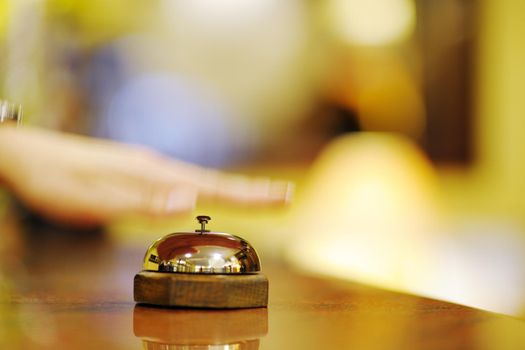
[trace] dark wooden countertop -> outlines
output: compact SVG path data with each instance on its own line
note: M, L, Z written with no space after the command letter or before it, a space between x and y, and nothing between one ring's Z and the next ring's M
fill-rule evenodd
M123 246L107 240L104 235L94 234L75 235L64 233L28 232L20 235L6 227L2 230L0 244L2 263L0 278L0 349L11 349L273 349L525 349L525 322L518 319L444 302L374 288L350 282L311 276L294 270L278 262L263 261L263 269L270 281L270 303L267 309L216 311L153 308L135 305L132 298L133 275L138 272L146 247Z

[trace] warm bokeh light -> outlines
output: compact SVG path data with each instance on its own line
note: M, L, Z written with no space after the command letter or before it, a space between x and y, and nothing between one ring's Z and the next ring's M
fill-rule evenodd
M386 61L382 66L369 66L369 70L374 70L373 79L363 79L357 93L356 108L360 116L360 120L364 129L369 130L396 132L410 136L417 140L423 138L425 127L425 106L423 97L416 81L404 67L398 63ZM365 70L367 65L362 65Z
M377 134L364 134L339 140L325 151L314 167L293 218L295 231L301 234L296 238L298 243L291 246L290 254L298 265L320 272L395 288L405 287L410 280L422 278L426 273L425 254L432 243L437 212L435 200L436 183L435 173L415 147L405 140L392 136Z
M7 30L9 18L9 6L8 8L9 3L6 1L1 1L0 4L0 41L4 40L5 35Z
M438 174L414 145L405 139L386 134L367 133L338 140L326 150L314 166L293 214L291 225L296 243L289 245L288 254L296 266L320 273L454 302L495 311L516 314L524 307L525 279L521 271L525 263L525 243L518 230L501 222L489 222L461 228L447 223L443 216L444 208L440 208Z
M226 0L219 3L212 0L205 0L199 1L183 0L179 1L163 0L161 4L165 7L168 16L173 15L182 10L188 15L204 20L215 22L221 22L225 25L231 25L236 22L249 21L263 17L266 12L271 11L278 2L275 0L254 0L250 1L236 0Z
M384 45L400 41L407 38L411 33L415 25L415 8L413 0L330 0L328 14L335 31L340 35L340 37L344 40L350 43L368 45Z

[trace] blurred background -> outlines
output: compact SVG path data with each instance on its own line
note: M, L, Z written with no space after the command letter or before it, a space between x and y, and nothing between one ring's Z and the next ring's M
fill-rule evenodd
M196 212L212 215L215 229L242 235L259 248L263 259L280 258L308 271L434 297L519 316L525 315L525 138L521 135L525 128L525 43L525 2L517 0L220 0L0 0L0 96L24 104L25 123L76 133L147 145L175 158L224 169L285 178L297 182L296 200L287 208L247 209L201 204ZM193 228L192 216L163 222L134 217L110 226L107 234L116 244L144 246L167 232Z

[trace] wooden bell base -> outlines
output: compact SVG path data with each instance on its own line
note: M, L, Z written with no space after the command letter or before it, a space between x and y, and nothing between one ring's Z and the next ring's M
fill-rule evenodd
M266 307L268 303L268 280L263 274L234 274L230 275L192 274L163 272L141 271L134 277L134 300L138 303L174 307L207 308L222 309L245 308Z

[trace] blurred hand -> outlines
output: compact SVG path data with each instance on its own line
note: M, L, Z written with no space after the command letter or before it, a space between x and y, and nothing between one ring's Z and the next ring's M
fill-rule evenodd
M247 204L270 204L283 203L289 199L290 183L262 178L251 179L243 176L227 174L167 158L145 148L103 140L27 127L17 129L8 126L0 128L0 178L24 203L37 212L51 219L74 224L102 224L123 214L136 213L158 216L168 216L193 210L198 198L203 197Z

